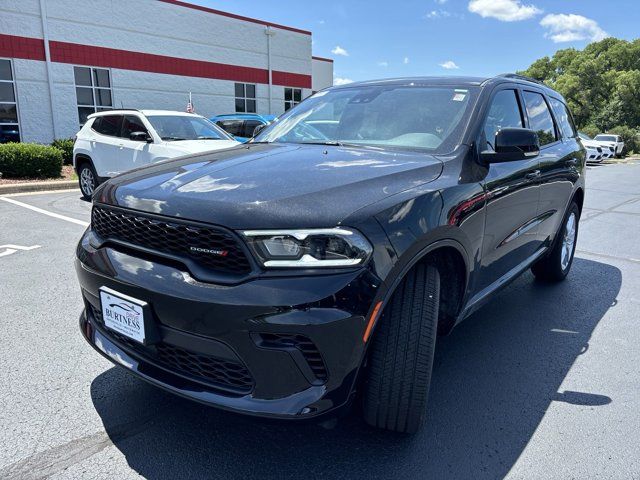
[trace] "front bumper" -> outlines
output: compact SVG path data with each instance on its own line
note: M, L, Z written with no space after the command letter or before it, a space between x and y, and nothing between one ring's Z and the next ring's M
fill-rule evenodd
M336 274L295 277L259 278L236 285L217 285L198 282L175 266L142 259L109 247L94 249L87 238L93 234L89 230L78 245L76 266L85 305L80 325L84 337L102 355L145 380L178 395L210 405L251 415L295 419L317 417L337 409L350 401L365 349L363 334L366 327L365 319L381 282L368 268ZM153 327L158 334L153 345L144 346L128 340L106 328L102 322L99 289L103 286L150 304Z

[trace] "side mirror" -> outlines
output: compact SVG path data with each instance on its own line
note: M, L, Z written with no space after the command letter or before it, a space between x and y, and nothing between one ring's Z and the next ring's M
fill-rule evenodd
M522 160L532 158L538 156L540 152L540 147L539 138L537 132L529 129L515 128L504 128L495 135L494 151L483 151L481 154L482 159L487 163L498 163Z
M253 133L252 137L254 137L256 136L268 126L268 124L263 124L256 126L254 130L253 129Z
M137 132L132 132L130 135L130 140L135 141L139 141L149 143L153 143L153 139L147 132L141 131L135 131Z

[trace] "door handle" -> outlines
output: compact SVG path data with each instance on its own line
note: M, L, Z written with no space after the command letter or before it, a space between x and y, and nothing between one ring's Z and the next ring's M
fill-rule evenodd
M535 170L525 175L525 179L529 180L533 180L540 177L541 175L541 174L540 170Z

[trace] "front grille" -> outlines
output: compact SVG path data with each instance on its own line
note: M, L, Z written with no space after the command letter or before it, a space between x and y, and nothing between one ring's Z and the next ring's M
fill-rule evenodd
M189 350L167 343L161 342L147 346L141 344L110 329L107 335L134 352L147 357L171 371L194 379L225 390L240 394L246 394L252 392L254 385L253 378L243 363L220 358ZM91 306L91 310L95 319L103 326L102 315L99 309Z
M94 206L92 213L92 228L100 237L123 242L159 252L190 259L209 269L225 273L244 274L250 272L251 267L246 255L232 234L219 228L165 220L139 213ZM193 249L204 249L199 252Z
M300 351L314 374L319 380L326 381L328 376L326 368L320 352L312 341L306 336L298 334L264 333L259 333L262 342L261 346L268 348L283 349L294 347Z

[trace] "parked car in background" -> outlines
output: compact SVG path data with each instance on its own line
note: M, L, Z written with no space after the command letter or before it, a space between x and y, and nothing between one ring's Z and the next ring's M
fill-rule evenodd
M586 158L588 162L601 162L603 159L603 149L601 145L597 142L596 142L583 132L578 133L579 138L587 153Z
M240 145L229 134L204 117L195 114L174 111L154 110L111 110L90 115L76 137L73 152L73 165L78 175L81 192L86 199L90 199L96 187L106 179L132 169L163 160L188 154L225 149Z
M600 134L595 136L594 140L599 143L611 153L614 154L610 157L621 157L624 149L624 142L621 136L612 134Z
M574 255L585 188L585 154L563 96L539 83L513 75L485 79L462 77L411 78L357 83L329 88L293 107L241 148L176 159L121 175L106 182L94 193L91 224L78 244L76 265L85 310L80 320L81 334L102 356L151 383L183 397L236 412L281 419L310 419L335 414L361 397L367 423L398 432L416 432L425 419L436 341L530 267L540 281L561 282L569 273ZM331 136L315 127L333 124ZM536 348L537 338L531 336L529 348Z
M245 142L252 138L257 127L265 126L272 122L277 117L274 115L264 115L249 113L237 113L233 114L219 115L211 118L210 120L234 137L238 142Z

